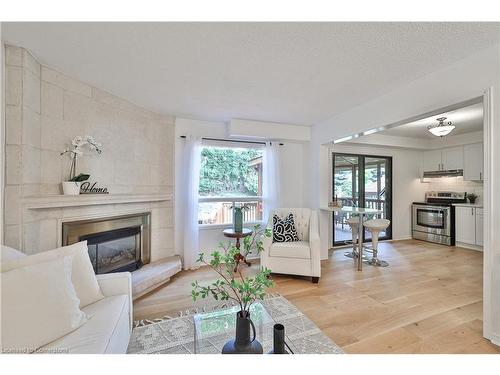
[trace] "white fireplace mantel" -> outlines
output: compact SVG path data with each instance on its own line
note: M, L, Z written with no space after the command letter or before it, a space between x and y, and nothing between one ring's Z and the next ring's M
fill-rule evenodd
M33 196L29 196L22 199L22 202L25 208L33 210L39 210L59 208L72 207L92 206L116 204L139 203L168 201L172 200L172 194L82 194L73 196L69 195L55 195Z

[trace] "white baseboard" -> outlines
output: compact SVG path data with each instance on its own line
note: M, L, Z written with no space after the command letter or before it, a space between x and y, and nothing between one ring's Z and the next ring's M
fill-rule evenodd
M472 250L483 252L483 247L481 246L459 242L456 242L455 246L458 247L459 247Z
M385 242L391 242L398 241L411 240L412 238L413 237L410 236L406 237L394 238L390 240L386 240Z
M500 336L495 334L492 334L490 338L489 339L493 344L500 347Z

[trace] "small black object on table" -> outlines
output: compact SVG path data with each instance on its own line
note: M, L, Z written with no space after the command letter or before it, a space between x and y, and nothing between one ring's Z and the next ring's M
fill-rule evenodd
M235 246L239 251L240 249L240 239L243 238L250 236L253 232L251 229L246 228L242 228L242 232L236 232L233 228L229 228L222 231L225 237L234 238L236 238L236 242ZM251 266L251 263L247 261L246 257L240 253L239 253L235 255L236 266L234 270L235 273L238 265L240 262L244 262L247 266Z

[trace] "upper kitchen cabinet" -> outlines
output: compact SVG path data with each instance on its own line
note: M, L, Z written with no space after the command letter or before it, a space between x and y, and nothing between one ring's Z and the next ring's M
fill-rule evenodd
M484 178L483 150L483 143L476 143L474 144L464 145L464 168L463 174L464 180L477 181L482 181Z
M463 147L458 147L447 148L440 150L436 150L428 151L424 152L424 163L423 161L424 172L451 170L464 169L464 158Z
M463 146L448 148L442 150L442 170L456 170L464 168L464 161Z
M424 172L433 171L437 171L441 170L442 157L442 153L441 150L434 150L432 151L427 151L423 153L424 160L423 164L424 170Z

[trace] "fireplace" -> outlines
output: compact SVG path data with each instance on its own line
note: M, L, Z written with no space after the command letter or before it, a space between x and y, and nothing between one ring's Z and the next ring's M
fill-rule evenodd
M133 271L150 262L150 212L132 215L67 222L62 223L63 245L67 245L86 240L88 245L89 254L94 270L98 274L126 271Z

